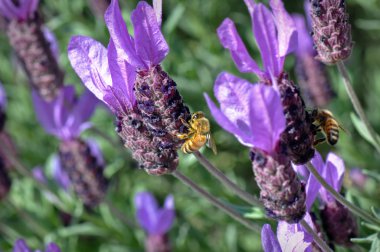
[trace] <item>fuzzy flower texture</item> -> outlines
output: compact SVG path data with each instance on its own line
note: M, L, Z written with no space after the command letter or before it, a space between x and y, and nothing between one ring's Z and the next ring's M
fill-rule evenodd
M270 1L272 12L262 4L256 4L250 0L245 0L252 18L255 37L261 53L264 66L262 71L248 53L237 32L233 22L226 18L218 29L218 34L223 46L229 50L236 65L241 72L251 72L256 74L260 80L258 84L254 84L225 72L221 73L215 81L214 93L220 104L219 109L207 95L205 96L212 115L222 128L235 135L242 144L251 148L251 157L256 180L261 190L260 196L269 216L279 220L284 220L290 223L297 222L302 219L305 213L305 190L291 166L291 161L298 164L306 162L314 156L313 138L305 111L303 101L298 90L283 71L285 56L293 50L296 43L296 30L293 20L284 8L283 3L279 0Z
M151 174L161 175L175 170L178 164L178 156L176 150L181 144L176 135L185 131L181 119L189 120L189 109L184 105L181 97L176 88L176 84L162 69L160 64L169 52L169 48L160 30L161 20L161 15L144 1L139 2L136 9L132 11L131 18L134 30L134 38L130 35L121 14L117 0L113 0L105 14L105 19L111 38L107 49L100 43L90 38L82 36L76 36L71 39L68 49L69 58L74 69L84 84L97 98L101 100L113 111L117 118L117 124L116 131L123 140L126 147L132 151L133 156L146 171Z

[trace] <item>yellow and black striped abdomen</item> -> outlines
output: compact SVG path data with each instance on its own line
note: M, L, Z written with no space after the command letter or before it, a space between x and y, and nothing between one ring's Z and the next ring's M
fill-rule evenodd
M196 134L193 136L184 143L181 148L182 151L187 154L197 151L206 143L207 139L208 138L204 135Z
M330 145L334 145L338 142L339 136L339 125L337 121L335 119L331 118L327 118L326 121L324 129L324 131L326 135L327 141Z

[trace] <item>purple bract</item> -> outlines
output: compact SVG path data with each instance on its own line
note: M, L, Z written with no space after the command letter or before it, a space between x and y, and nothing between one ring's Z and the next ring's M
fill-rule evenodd
M16 241L13 248L13 252L32 252L33 250L29 248L24 239L20 239ZM44 252L59 252L61 251L59 247L54 243L50 243L46 245ZM35 252L36 252L41 250L35 250Z
M0 3L0 14L10 20L16 19L20 21L23 21L29 18L36 10L38 6L39 0L22 0L17 2L20 4L16 5L13 0L1 0Z

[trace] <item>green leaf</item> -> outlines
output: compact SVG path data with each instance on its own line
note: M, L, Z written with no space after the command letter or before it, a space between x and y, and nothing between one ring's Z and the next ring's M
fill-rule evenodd
M367 129L362 121L353 113L351 113L350 116L354 126L361 136L375 147L377 147L377 143L376 143L375 139L372 138L371 135ZM377 140L380 141L380 136L376 135Z
M377 232L380 232L380 227L376 225L371 224L363 222L362 225L368 228Z
M380 234L377 234L376 238L373 241L371 245L371 247L369 251L370 252L380 252L380 239L379 239L380 237L379 236Z
M351 241L355 243L369 243L373 242L376 238L378 234L376 233L374 234L373 234L367 237L359 238L351 238Z

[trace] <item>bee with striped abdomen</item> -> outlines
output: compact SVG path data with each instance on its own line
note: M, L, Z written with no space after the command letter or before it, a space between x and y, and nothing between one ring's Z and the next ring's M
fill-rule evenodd
M314 146L315 146L327 140L327 141L330 145L334 145L338 142L339 136L339 131L341 128L344 132L344 129L334 117L332 113L328 110L322 109L315 109L311 111L311 118L313 123L312 128L315 135L319 132L322 131L325 136L323 138L317 139L314 142Z
M186 140L181 147L182 151L187 154L197 151L205 144L216 154L217 152L215 143L211 135L210 130L210 125L209 121L205 116L203 112L199 111L192 114L191 119L187 122L181 118L183 124L188 128L188 132L183 134L177 134L177 137L182 140Z

